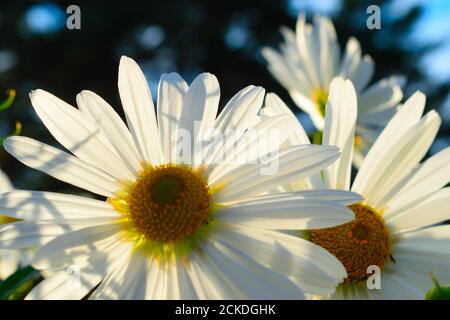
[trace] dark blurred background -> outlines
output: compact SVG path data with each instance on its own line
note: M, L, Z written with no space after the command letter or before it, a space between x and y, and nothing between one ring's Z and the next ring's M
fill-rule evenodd
M418 88L428 95L428 108L437 108L443 119L443 126L430 153L435 153L450 144L450 1L402 0L383 1L283 0L276 1L258 0L189 1L185 0L141 1L119 1L1 1L0 9L0 99L6 98L6 90L13 87L17 92L16 101L12 108L0 114L0 137L13 131L16 119L23 124L22 134L56 145L55 141L36 117L28 98L28 91L41 87L75 105L75 94L84 89L90 89L101 95L121 113L117 84L118 63L121 55L125 54L137 60L144 70L155 98L158 80L162 73L177 71L189 82L200 72L207 71L217 75L221 86L222 105L238 90L249 84L260 85L279 94L294 111L299 112L284 90L268 73L260 53L261 46L277 46L281 40L279 26L284 25L294 28L298 13L304 10L309 18L318 13L331 16L335 24L340 42L343 46L351 34L361 41L363 52L371 55L376 63L376 79L393 74L405 74L408 78L405 98ZM0 165L12 179L17 188L70 191L75 189L21 165L2 149L0 153ZM74 3L81 8L81 30L66 29L66 8ZM377 3L381 8L381 30L366 29L367 7Z

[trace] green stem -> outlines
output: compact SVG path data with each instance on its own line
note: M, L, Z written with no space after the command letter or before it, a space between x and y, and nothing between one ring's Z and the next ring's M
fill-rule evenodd
M16 121L15 130L9 134L5 137L0 138L0 144L3 144L4 140L9 137L13 136L20 135L22 130L22 124L18 121Z
M11 89L7 90L8 97L2 102L0 104L0 112L5 110L9 108L14 103L16 95L16 91L14 89Z

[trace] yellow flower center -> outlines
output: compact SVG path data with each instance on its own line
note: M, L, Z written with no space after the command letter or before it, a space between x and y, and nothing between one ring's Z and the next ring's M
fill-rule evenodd
M315 103L317 108L319 112L322 117L325 117L325 112L326 106L328 99L328 91L325 90L320 88L316 88L318 89L314 89L311 95L311 100Z
M312 230L310 234L310 240L314 243L324 248L337 257L345 267L348 275L344 282L357 283L367 279L370 273L367 273L367 268L372 265L378 266L382 271L391 254L392 243L390 234L381 216L373 209L365 205L359 204L350 206L355 215L355 221L332 228Z
M200 172L184 165L163 165L155 167L149 167L143 170L136 181L130 187L126 200L128 207L129 218L136 231L148 240L170 243L181 241L194 235L203 225L207 224L210 218L212 198L209 187Z

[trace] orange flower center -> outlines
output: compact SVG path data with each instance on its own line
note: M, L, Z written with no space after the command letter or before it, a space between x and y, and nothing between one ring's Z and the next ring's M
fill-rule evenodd
M203 225L207 224L210 218L212 199L210 189L201 173L185 165L161 165L161 166L145 168L131 187L127 199L130 220L137 232L143 235L144 239L171 243L183 240L195 234Z
M366 279L371 275L367 271L368 267L374 265L383 270L384 266L391 254L392 243L390 234L381 216L373 209L367 206L360 204L350 206L355 215L355 220L351 222L332 228L312 230L310 240L314 243L326 249L340 260L346 269L348 276L344 282L357 283Z

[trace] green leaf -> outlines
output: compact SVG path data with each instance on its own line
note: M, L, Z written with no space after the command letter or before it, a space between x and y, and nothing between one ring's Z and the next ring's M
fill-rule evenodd
M437 280L434 274L430 274L432 280L436 287L429 289L425 296L426 301L427 300L450 300L450 286L441 286Z
M13 274L2 282L0 284L0 300L16 300L23 299L31 290L42 278L41 277L40 272L30 266L23 268L19 269Z

